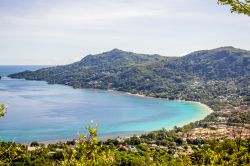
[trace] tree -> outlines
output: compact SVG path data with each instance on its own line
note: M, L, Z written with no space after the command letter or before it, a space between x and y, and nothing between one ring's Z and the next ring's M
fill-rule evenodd
M244 14L250 16L250 0L218 0L218 3L224 5L230 5L231 7L231 12L235 12L240 14Z
M114 159L114 155L111 149L109 149L102 144L98 141L97 132L98 126L93 126L93 122L91 122L91 124L86 127L88 134L87 136L81 135L80 138L76 141L78 142L76 146L73 150L71 148L67 149L64 155L65 160L63 161L62 165L68 166L69 165L77 165L81 166L94 165L110 165L112 164Z
M0 117L3 117L6 112L6 106L3 104L1 104L0 107Z

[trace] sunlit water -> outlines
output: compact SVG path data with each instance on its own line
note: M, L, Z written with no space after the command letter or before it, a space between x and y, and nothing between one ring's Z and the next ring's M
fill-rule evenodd
M1 140L8 141L14 140L17 142L25 143L33 141L48 141L69 139L74 138L84 131L84 126L92 120L99 124L99 135L104 136L118 134L143 132L164 128L169 129L176 125L179 126L189 122L202 119L208 114L204 107L194 103L173 101L169 101L161 99L142 97L127 94L119 92L101 90L85 89L74 89L70 87L62 85L49 85L45 82L41 81L32 81L13 79L5 77L0 81L0 103L4 103L8 105L8 111L4 118L0 119L0 132ZM4 75L4 71L0 66L0 74Z

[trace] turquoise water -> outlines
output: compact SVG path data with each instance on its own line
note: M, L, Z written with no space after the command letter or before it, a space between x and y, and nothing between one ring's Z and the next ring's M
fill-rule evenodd
M0 103L6 103L8 106L7 114L0 121L0 132L1 140L8 141L14 140L21 143L27 143L33 141L48 141L69 139L77 137L79 133L85 132L84 126L92 120L99 124L99 135L102 136L138 132L142 132L165 128L169 129L176 125L182 125L186 123L204 118L208 113L204 108L199 105L194 103L184 102L170 101L159 99L135 96L119 92L89 89L74 89L70 87L62 85L49 85L45 82L41 81L32 81L13 79L5 77L0 81Z

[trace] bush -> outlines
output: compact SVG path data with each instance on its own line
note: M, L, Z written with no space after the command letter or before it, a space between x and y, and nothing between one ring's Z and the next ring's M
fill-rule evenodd
M31 147L35 147L39 146L39 143L35 141L33 141L30 145Z

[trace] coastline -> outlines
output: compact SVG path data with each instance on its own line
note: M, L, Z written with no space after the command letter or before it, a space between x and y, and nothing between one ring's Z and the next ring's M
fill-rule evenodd
M105 141L109 139L113 139L118 138L125 139L131 137L135 135L137 136L141 136L142 134L146 134L157 130L153 130L151 131L136 131L120 132L107 134L103 136L98 136L99 141ZM209 114L205 116L207 116L214 112L210 107L203 103L195 101L177 100L172 100L174 101L181 102L190 103L198 105L203 108L203 110L207 112ZM164 98L157 98L149 96L138 94L133 94L128 92L118 91L110 89L106 90L109 91L117 93L121 93L134 96L148 98L159 99L168 101L172 101ZM68 138L70 139L52 140L38 142L40 143L49 144L58 143L60 142L65 143L68 141L76 140L78 138ZM176 126L181 127L193 122L197 121L198 120L193 121L185 121L179 124L176 124ZM173 129L173 127L172 127L170 128L165 128L169 130ZM200 119L201 120L205 118ZM95 88L94 90L96 90ZM157 129L159 130L161 129Z
M145 95L136 93L137 94L135 94L128 92L124 91L120 91L113 89L106 89L90 88L76 88L78 89L87 89L100 90L112 92L125 94L127 95L131 95L139 97L144 97L148 98L159 99L169 101L174 101L183 102L194 103L200 105L202 107L211 114L213 112L214 112L210 107L203 103L197 101L193 101L179 100L169 100L165 98L155 97ZM68 85L62 84L57 84L55 85L60 85L70 87L74 89L76 89L73 87ZM50 84L46 81L40 80L27 80L30 81L38 81L47 82L45 83ZM8 76L3 78L6 78L4 79L8 78L12 79L16 79L17 78L12 78ZM22 80L26 80L28 79L24 79Z
M107 141L109 139L114 139L118 138L123 139L129 138L135 135L135 136L139 136L143 134L150 133L147 131L136 131L132 132L132 131L130 132L119 132L107 134L102 136L98 136L98 140L101 141ZM41 143L46 145L51 144L61 143L65 143L69 141L73 141L79 139L77 138L68 138L64 139L51 140L43 141L37 141L35 142ZM22 143L20 144L28 145L32 142L24 142L26 143Z
M207 112L208 111L209 114L213 113L215 111L211 109L213 108L211 108L207 105L203 103L194 101L182 101L184 102L188 102L197 104L204 108Z
M208 111L209 114L213 113L214 111L207 105L203 103L197 101L193 101L179 100L169 100L165 98L157 98L153 97L140 94L134 94L129 92L117 91L113 90L109 90L109 91L120 92L124 93L128 95L131 95L141 97L152 98L156 99L160 99L168 101L175 101L180 102L193 103L198 105L204 108L205 111Z
M209 114L205 115L207 116L213 112L214 112L210 107L203 103L195 101L177 100L169 100L166 98L160 98L149 96L144 95L140 94L135 94L128 92L123 91L119 91L112 89L105 89L107 90L102 89L88 88L84 88L87 89L100 90L113 92L115 93L119 93L127 95L131 95L139 97L155 99L158 99L168 101L184 102L188 103L192 103L198 105L204 109L201 109L205 111ZM142 132L136 132L129 131L126 133L119 132L115 134L113 133L108 134L104 136L98 136L99 140L104 141L108 139L115 138L126 138L130 137L134 135L140 136L142 134L148 133L154 131L160 130L161 128L155 130ZM77 139L77 137L75 138L58 139L54 140L38 141L40 143L51 144L60 142L64 142L71 141ZM176 124L176 126L181 127L190 123L197 121L198 120L191 120L193 119L189 120ZM56 84L59 85L70 87L72 88L74 87L62 84ZM170 128L165 128L169 130L173 129L173 127L172 127ZM23 144L29 144L29 142L27 142ZM31 80L34 81L41 81L39 80ZM13 79L14 78L6 77L7 78ZM198 119L201 120L205 118L203 118ZM81 89L85 89L83 88L78 88ZM48 82L44 81L42 82L46 82L46 83ZM36 141L35 139L34 141Z

